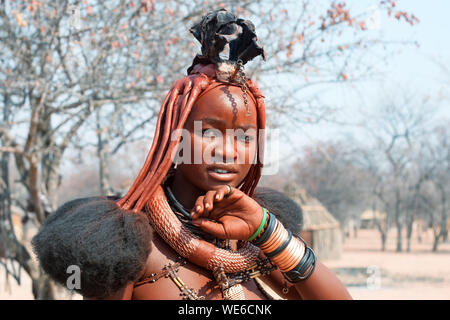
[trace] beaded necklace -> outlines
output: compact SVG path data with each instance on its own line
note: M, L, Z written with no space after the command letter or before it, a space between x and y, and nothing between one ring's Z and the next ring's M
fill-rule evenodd
M213 276L222 292L223 300L243 300L245 297L241 284L242 283L263 275L271 274L269 273L277 268L271 263L269 259L259 260L254 265L240 272L226 274L220 266L213 271ZM220 248L232 251L229 239L224 240L213 237L205 233L199 228L192 224L192 220L189 213L176 198L171 190L169 185L174 174L174 170L171 170L163 184L163 188L170 206L172 210L181 223L193 233ZM177 274L179 267L184 266L186 262L185 258L179 257L175 263L166 265L160 273L153 273L143 280L135 284L135 287L148 283L153 283L162 277L169 278L174 282L179 289L182 297L187 300L201 300L206 298L203 296L199 296L193 288L188 288ZM272 299L272 297L256 283L258 287L268 299Z

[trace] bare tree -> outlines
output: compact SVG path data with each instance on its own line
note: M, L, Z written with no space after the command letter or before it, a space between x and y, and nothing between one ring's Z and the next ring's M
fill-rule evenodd
M392 217L397 229L397 244L396 248L398 252L402 251L402 231L407 219L411 225L414 217L406 215L413 212L407 210L407 203L408 193L411 189L409 184L412 180L410 174L416 148L420 140L427 132L426 128L433 116L428 102L428 98L418 99L416 95L406 92L398 94L394 97L390 97L384 93L385 100L381 102L378 112L366 117L370 120L364 126L374 143L366 142L367 148L372 149L368 152L374 153L378 168L378 176L382 177L378 184L377 197L386 204L388 214ZM419 181L424 178L419 176Z
M290 171L295 177L295 181L307 190L312 195L325 205L330 212L338 219L343 227L351 218L355 221L359 221L359 214L365 209L369 188L367 183L369 176L367 172L359 165L358 161L355 157L357 154L353 145L348 141L341 141L336 143L330 142L317 145L305 148L303 156L299 157L293 166Z
M448 234L448 228L447 224L448 220L450 185L450 132L448 124L434 128L433 133L428 142L427 157L428 166L431 168L427 177L428 184L423 188L424 194L422 199L429 207L428 211L431 224L434 234L434 239L432 251L437 251L439 242L447 240Z
M124 108L137 107L142 118L150 118L155 111L139 103L144 100L157 101L171 80L170 75L178 73L184 65L177 55L187 55L187 51L173 51L171 57L172 63L160 63L159 58L169 56L167 34L176 36L183 25L171 23L171 15L159 16L131 6L125 1L98 2L93 5L75 3L75 6L67 1L36 1L31 3L19 1L0 6L1 70L1 102L4 115L0 129L3 153L13 153L15 162L15 167L19 175L17 189L23 188L28 196L11 200L35 216L36 227L57 207L57 191L61 180L60 167L64 154L93 113L114 103ZM33 280L33 292L36 298L49 298L53 296L50 283L37 265L29 266L32 262L21 259L23 255L14 257ZM17 242L8 240L5 245L13 252L20 252ZM80 25L72 25L75 12L83 6L85 10L79 13ZM2 227L2 238L11 239L11 230ZM170 44L183 40L170 38ZM3 192L9 193L12 189L4 187ZM189 47L189 41L184 40L184 46ZM11 212L5 209L6 217ZM11 195L4 194L5 200ZM3 170L4 176L9 174Z
M374 150L366 145L359 145L359 150L358 150L360 166L367 172L367 178L366 182L369 188L368 205L374 213L378 210L384 212L390 212L390 203L387 190L389 185L387 177L388 177L382 170L380 164L383 161L379 158L380 154L372 151ZM375 225L380 233L381 241L381 250L385 252L388 232L391 222L390 216L386 215L385 219L375 219Z
M108 158L129 141L140 139L158 110L162 96L174 79L184 72L198 50L193 39L187 36L187 30L203 13L218 6L215 2L194 0L189 2L144 0L139 2L119 0L99 1L40 0L36 1L8 1L0 5L0 103L2 110L0 132L2 159L2 207L1 234L5 255L18 263L32 279L34 297L39 298L53 298L52 284L34 260L28 259L31 253L16 240L10 222L12 203L23 208L37 228L58 205L58 191L62 177L60 169L68 150L94 145L98 150L103 194L110 192L107 168ZM245 17L252 16L271 61L266 64L256 61L248 66L248 74L260 80L267 94L276 93L271 103L279 110L307 111L306 105L298 104L298 96L289 94L307 88L314 84L356 80L371 68L360 61L364 53L379 45L384 45L383 41L368 37L366 21L369 14L364 12L353 15L345 4L334 1L325 5L306 0L301 3L302 10L293 10L294 3L287 5L272 1L245 1L225 1L222 5ZM414 23L418 19L398 10L393 1L380 1L378 8L399 19ZM286 86L277 81L282 74L293 77L304 76L306 81L288 81L294 86ZM12 182L9 166L12 161L19 177ZM346 35L355 33L350 41Z

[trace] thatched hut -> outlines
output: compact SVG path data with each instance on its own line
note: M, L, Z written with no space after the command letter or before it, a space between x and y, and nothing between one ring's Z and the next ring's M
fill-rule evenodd
M303 226L301 234L310 247L314 250L318 257L323 260L338 259L341 257L342 249L342 233L339 222L331 215L325 206L321 204L318 200L307 193L305 189L296 188L296 190L290 190L289 195L302 208L303 214Z
M366 209L360 216L360 228L363 229L369 229L377 227L377 223L379 223L386 220L386 214L376 210Z

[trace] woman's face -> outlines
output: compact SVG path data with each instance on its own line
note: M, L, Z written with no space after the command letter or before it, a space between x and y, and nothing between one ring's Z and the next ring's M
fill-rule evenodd
M186 135L190 138L190 144L183 144L187 137L183 137L182 148L179 153L183 160L183 164L178 164L177 171L182 174L183 178L196 187L204 191L211 190L228 183L235 188L243 181L255 161L258 150L257 146L258 140L257 113L255 104L251 98L247 96L248 108L245 104L241 88L234 86L219 86L209 91L196 101L184 127ZM183 153L190 150L190 157Z

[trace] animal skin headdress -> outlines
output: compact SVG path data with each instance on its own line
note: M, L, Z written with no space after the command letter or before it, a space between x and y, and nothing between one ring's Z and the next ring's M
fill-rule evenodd
M241 87L244 93L247 92L254 102L257 108L257 115L258 129L265 129L265 112L264 97L255 83L242 77L244 64L260 54L265 60L264 49L258 44L253 24L249 20L238 19L235 15L223 9L207 13L190 30L202 46L202 53L196 56L188 70L187 76L175 82L164 99L158 118L153 143L143 166L127 194L117 202L120 207L136 211L140 211L151 198L155 191L162 183L173 163L174 149L178 147L179 141L171 141L171 132L182 129L191 110L200 95L218 86L225 85L233 85ZM258 152L257 162L253 165L239 187L242 191L251 196L260 178L263 164L262 152ZM259 137L259 148L263 148L264 137Z
M202 17L202 20L193 26L190 31L201 44L202 48L202 53L194 58L192 66L188 70L189 74L195 65L200 64L207 64L213 62L216 66L216 77L219 81L230 82L238 82L238 69L257 56L261 55L265 61L265 54L263 48L259 45L254 26L251 21L238 18L234 15L224 9L212 11Z

